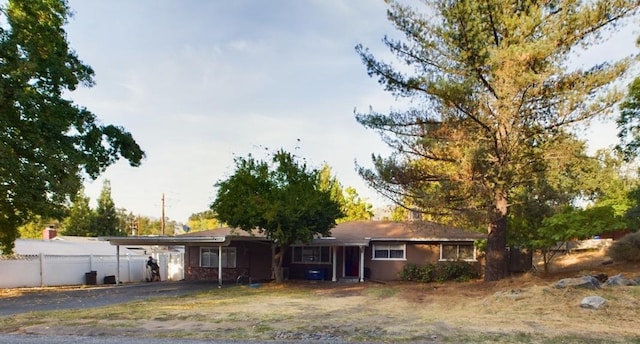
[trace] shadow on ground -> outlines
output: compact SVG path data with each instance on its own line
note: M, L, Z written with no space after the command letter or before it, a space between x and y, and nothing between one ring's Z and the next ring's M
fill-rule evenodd
M178 282L160 282L119 285L111 285L91 287L65 288L41 290L33 289L16 296L0 297L0 316L4 316L35 311L44 311L70 309L81 309L105 306L160 297L175 297L219 288L217 283L209 281L195 282L180 281Z

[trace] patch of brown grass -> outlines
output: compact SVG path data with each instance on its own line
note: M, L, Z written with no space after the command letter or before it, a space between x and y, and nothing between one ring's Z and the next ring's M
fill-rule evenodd
M637 277L638 265L618 263L603 265L603 252L586 252L557 257L549 275L538 271L514 275L496 282L471 281L421 284L400 282L380 283L340 283L305 281L293 281L283 284L263 284L259 288L237 287L220 289L177 299L168 298L90 310L38 313L36 323L32 315L19 315L0 321L0 328L13 333L111 335L272 340L318 340L405 342L541 343L586 343L603 342L620 343L639 340L640 330L635 324L640 316L640 287L620 287L595 290L557 289L549 285L564 277L577 277L588 273L623 274L628 277ZM598 310L579 308L582 297L598 294L607 300L607 306Z

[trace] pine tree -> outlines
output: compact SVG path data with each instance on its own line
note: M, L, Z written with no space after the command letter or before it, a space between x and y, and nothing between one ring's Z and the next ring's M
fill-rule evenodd
M508 208L515 189L530 182L532 176L544 175L550 164L562 163L564 158L547 154L547 148L556 146L576 125L587 124L593 117L610 115L622 94L609 86L628 70L630 57L585 68L572 68L567 64L574 51L605 40L621 19L631 16L639 6L637 0L554 1L458 0L424 0L425 11L420 13L409 6L391 0L387 18L405 35L403 39L385 38L384 42L403 67L377 59L362 45L356 48L371 76L376 77L386 90L398 97L410 98L411 104L408 109L384 114L373 112L356 115L360 123L381 133L383 138L396 152L389 158L374 156L372 169L360 167L359 172L371 186L399 204L409 199L419 210L453 216L481 216L488 227L485 280L497 280L507 276L506 250Z

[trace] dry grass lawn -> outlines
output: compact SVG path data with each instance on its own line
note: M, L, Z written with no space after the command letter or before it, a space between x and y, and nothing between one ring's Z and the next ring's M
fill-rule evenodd
M563 277L578 277L591 272L605 273L610 276L619 273L634 278L640 275L637 265L621 264L601 265L603 253L569 254L556 260L551 273L528 273L493 283L479 281L420 284L395 282L386 284L370 282L348 284L324 282L293 282L281 285L264 284L257 288L231 287L179 298L161 299L96 309L22 314L0 319L0 331L7 333L106 335L277 340L297 339L305 341L466 343L640 343L640 286L605 288L599 290L555 289L549 285ZM608 300L606 306L598 310L579 308L583 296L598 295Z

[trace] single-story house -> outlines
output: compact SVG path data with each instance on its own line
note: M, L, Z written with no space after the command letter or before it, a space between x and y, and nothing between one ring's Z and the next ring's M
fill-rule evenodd
M422 264L453 260L464 260L478 263L475 241L486 238L485 234L468 231L427 221L394 222L390 221L353 221L339 224L331 230L331 237L318 237L308 244L295 245L284 255L283 266L285 279L318 279L335 281L347 279L362 281L366 278L376 280L397 280L399 272L409 263ZM169 237L101 237L118 248L122 245L183 245L185 249L184 268L186 280L236 281L242 278L258 281L272 279L271 264L273 255L271 241L259 233L250 234L240 229L222 228Z

